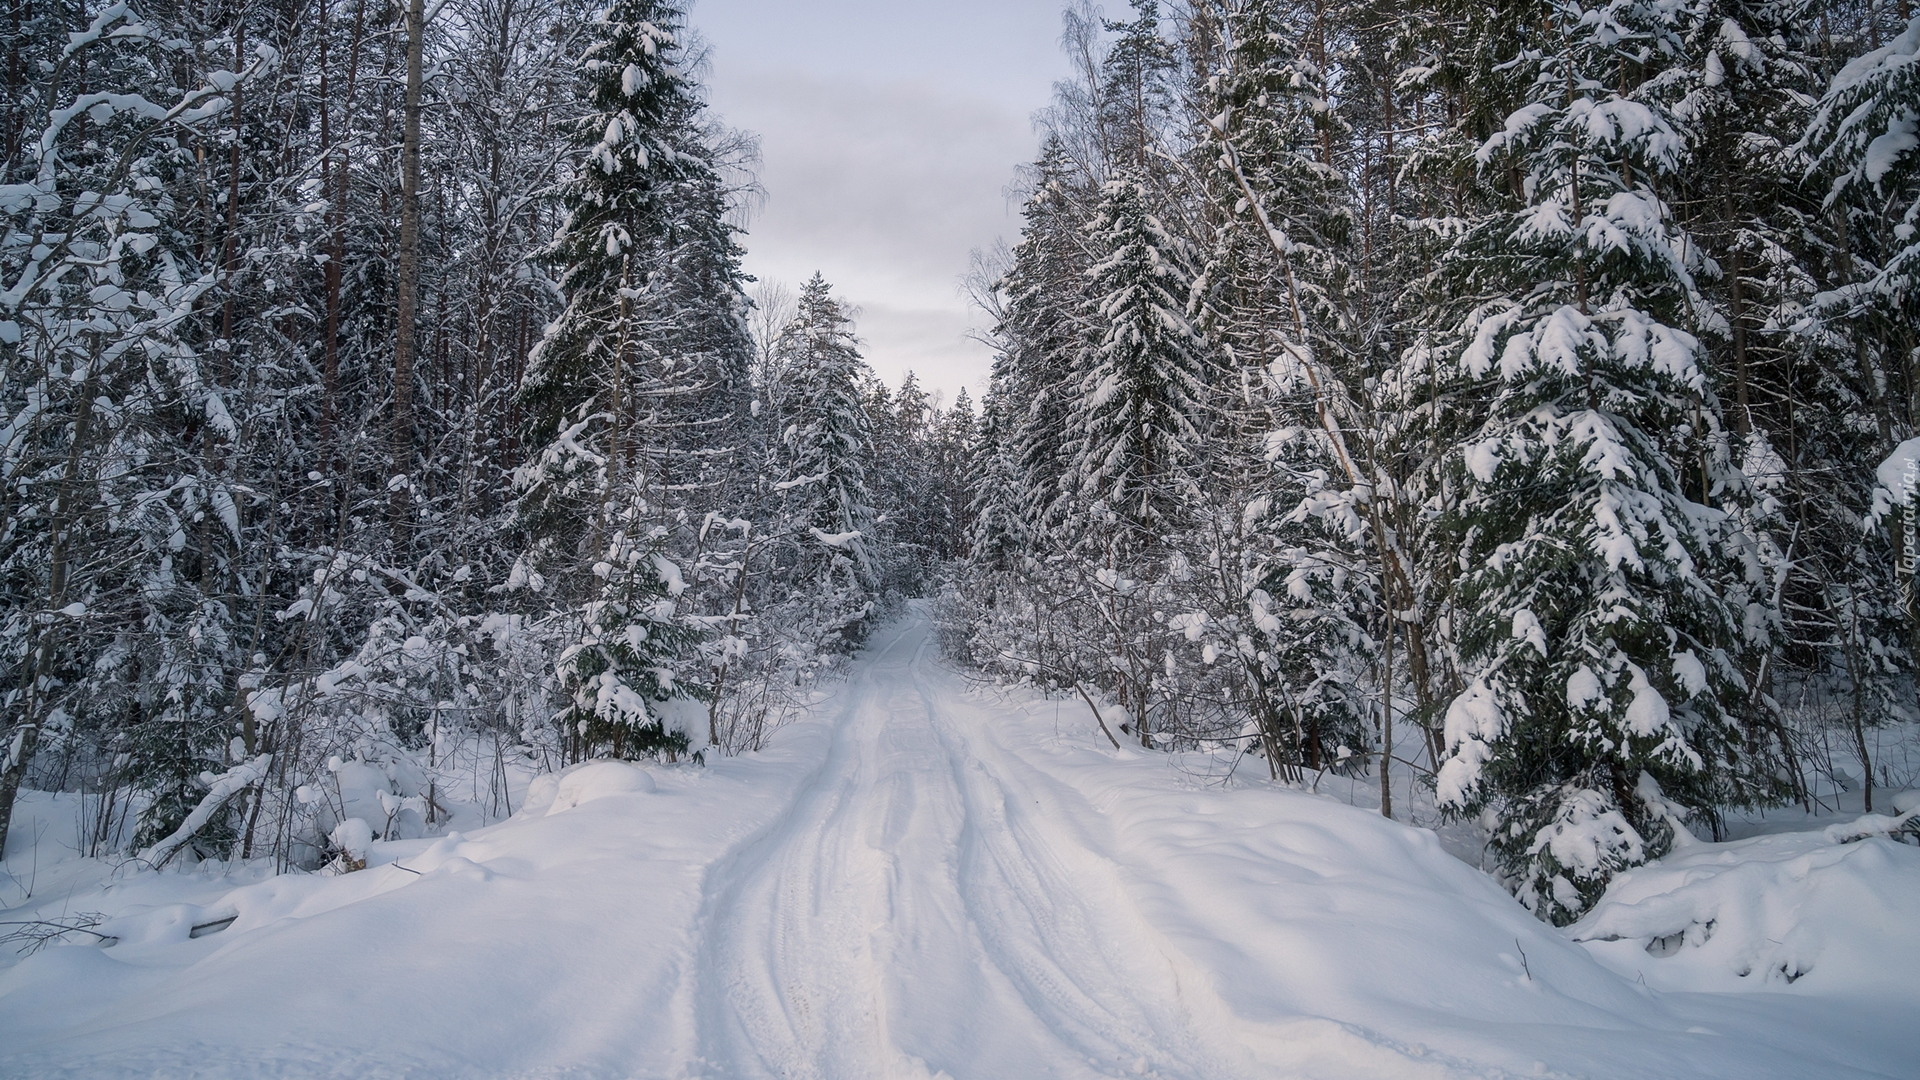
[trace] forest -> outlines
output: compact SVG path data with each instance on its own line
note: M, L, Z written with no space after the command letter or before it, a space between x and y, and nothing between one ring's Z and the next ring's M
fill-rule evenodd
M526 776L597 758L697 762L755 752L912 599L930 599L944 655L984 679L1039 688L1087 710L1117 749L1232 748L1274 782L1371 777L1391 818L1396 777L1484 833L1497 879L1542 921L1576 921L1618 875L1757 808L1910 787L1882 749L1914 726L1920 315L1920 20L1879 0L1133 0L1126 12L1069 6L1062 43L1075 69L1037 119L1039 154L1011 183L1024 205L1016 244L980 253L966 286L992 320L993 375L976 402L883 383L863 359L854 309L826 281L752 282L740 260L757 189L755 141L706 107L702 46L681 0L143 0L13 0L0 109L0 693L6 722L0 841L21 791L82 793L84 854L354 869L370 840L429 836L460 801L505 818Z

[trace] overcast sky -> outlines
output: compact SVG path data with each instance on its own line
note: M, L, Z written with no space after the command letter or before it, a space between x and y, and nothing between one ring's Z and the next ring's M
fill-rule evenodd
M759 135L766 201L746 236L748 272L793 286L820 270L843 298L861 308L858 328L868 361L893 385L910 369L949 400L962 384L977 398L985 383L988 352L965 336L974 319L959 289L971 250L1018 237L1018 208L1004 194L1017 166L1034 158L1038 143L1030 120L1066 69L1058 47L1060 0L694 0L690 24L710 47L709 98L721 120Z

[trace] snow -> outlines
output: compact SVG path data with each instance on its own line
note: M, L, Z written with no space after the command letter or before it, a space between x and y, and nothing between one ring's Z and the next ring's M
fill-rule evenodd
M1466 804L1479 782L1482 768L1491 757L1491 746L1506 730L1506 719L1491 688L1484 680L1476 679L1450 703L1445 718L1444 733L1449 758L1438 769L1436 798L1441 806L1458 806Z
M536 778L530 786L521 812L522 816L537 817L561 813L611 796L656 793L658 785L644 769L618 761L590 761L581 763L556 774L546 774Z
M366 862L373 840L373 832L367 821L360 817L352 817L341 821L329 834L329 841L350 858L362 862Z
M1501 440L1497 438L1489 438L1467 445L1465 452L1465 463L1471 475L1480 483L1487 484L1492 482L1499 467Z
M1611 865L1640 862L1643 857L1643 839L1609 800L1592 790L1575 790L1562 800L1555 819L1537 834L1532 850L1548 849L1557 863L1583 879L1595 878ZM1568 909L1578 909L1580 901L1572 883L1561 876L1554 881L1555 900Z
M1904 506L1913 499L1916 489L1920 487L1920 438L1905 440L1883 461L1876 467L1875 476L1879 486L1892 499L1893 505Z
M1722 844L1696 844L1662 861L1620 875L1592 911L1568 931L1605 964L1658 990L1770 994L1912 1003L1919 994L1913 973L1920 972L1920 935L1912 931L1920 917L1920 849L1878 837L1840 844L1827 830L1763 836Z
M1651 737L1668 731L1672 725L1669 707L1663 696L1652 685L1638 666L1628 664L1632 699L1626 711L1625 726L1630 733L1645 737Z
M1512 637L1533 646L1544 659L1548 654L1548 645L1544 629L1534 613L1527 609L1520 609L1514 613L1512 621Z
M982 688L938 663L924 615L881 632L841 689L752 755L677 766L593 762L538 780L511 820L435 838L367 842L365 871L267 876L264 867L141 869L136 862L84 881L69 859L27 884L28 829L10 858L12 919L98 911L116 944L54 943L0 973L0 1075L44 1078L325 1076L651 1078L1270 1078L1816 1078L1911 1076L1920 851L1879 837L1841 846L1809 833L1697 847L1622 877L1579 931L1584 943L1537 921L1484 874L1446 854L1435 834L1259 777L1220 783L1232 753L1163 754L1109 747L1073 703ZM1811 964L1794 983L1743 981L1728 964L1767 935L1791 942L1791 961ZM1712 917L1713 938L1656 959L1634 935L1665 933ZM22 805L49 823L74 797L36 796Z
M1920 136L1916 135L1916 120L1910 115L1891 120L1886 131L1869 142L1861 166L1862 173L1869 183L1879 185L1885 175L1897 165L1901 157L1920 145Z
M809 530L816 540L829 547L838 548L845 548L854 541L862 538L862 533L857 530L834 533L828 533L814 526Z
M1598 675L1585 665L1579 665L1568 678L1566 697L1569 708L1577 712L1586 709L1589 703L1604 700L1605 692Z

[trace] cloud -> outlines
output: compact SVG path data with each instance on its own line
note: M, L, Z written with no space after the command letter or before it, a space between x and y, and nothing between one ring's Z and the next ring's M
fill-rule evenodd
M794 286L817 270L863 312L859 324L869 361L891 383L912 368L949 398L963 384L977 396L985 386L990 352L966 336L979 320L958 288L972 251L1018 234L1018 215L1003 194L1017 167L1034 157L1038 143L1029 120L1065 66L1057 48L1059 6L1047 0L808 0L698 0L691 13L695 33L711 47L706 76L715 113L726 123L758 134L761 148L760 181L768 197L745 237L749 273Z
M862 304L858 328L864 343L862 353L889 383L897 384L908 370L916 373L924 386L942 391L943 399L950 402L962 385L976 401L985 385L992 354L985 347L967 339L978 320L970 311L941 308L926 309L898 307L879 302Z
M1017 230L1017 219L1003 192L1017 165L1033 156L1035 139L1025 117L998 103L965 98L908 82L871 83L788 71L755 72L716 88L714 106L727 122L761 135L761 181L768 198L745 238L750 272L794 284L818 270L846 297L867 310L861 326L873 364L893 382L910 367L951 396L963 383L981 391L989 357L986 348L965 337L974 320L958 286L971 250Z

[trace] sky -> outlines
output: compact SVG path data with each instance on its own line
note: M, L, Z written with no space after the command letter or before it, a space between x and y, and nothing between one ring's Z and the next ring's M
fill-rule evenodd
M710 48L706 79L713 110L723 122L759 135L764 203L751 220L745 241L748 273L795 288L818 270L859 313L857 327L868 362L895 386L909 369L949 401L963 384L978 401L991 359L987 349L966 335L981 322L962 294L960 282L973 251L1017 239L1019 205L1006 194L1018 166L1034 158L1039 143L1031 121L1067 68L1059 49L1060 0L694 0L688 22Z

